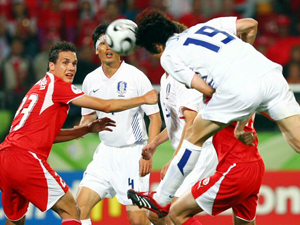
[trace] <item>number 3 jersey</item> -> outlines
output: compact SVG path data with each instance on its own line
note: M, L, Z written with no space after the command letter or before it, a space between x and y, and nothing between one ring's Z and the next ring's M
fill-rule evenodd
M237 37L236 30L236 17L223 17L211 20L205 23L198 24L181 33L170 37L166 44L166 47L161 58L161 65L169 74L179 81L190 86L193 77L195 73L199 74L208 84L214 88L221 88L217 91L222 91L222 87L227 88L234 88L243 82L249 82L257 79L273 69L281 66L269 60L259 52L250 44L243 41Z
M65 82L58 77L48 72L45 76L32 87L23 99L17 111L11 126L10 132L3 143L0 146L0 151L7 148L15 147L36 153L39 156L47 158L51 150L55 138L61 129L67 117L69 109L69 104L71 101L84 95L84 93L73 85Z

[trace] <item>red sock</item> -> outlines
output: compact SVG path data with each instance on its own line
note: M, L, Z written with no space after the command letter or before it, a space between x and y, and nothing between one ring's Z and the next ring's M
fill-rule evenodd
M65 219L63 220L61 225L81 225L82 224L79 220L73 219Z
M181 225L202 225L200 222L193 217L190 218Z

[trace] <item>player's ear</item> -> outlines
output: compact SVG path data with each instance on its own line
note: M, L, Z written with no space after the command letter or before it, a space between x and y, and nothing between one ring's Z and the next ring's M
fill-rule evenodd
M49 62L49 71L53 71L55 68L55 64L53 62Z

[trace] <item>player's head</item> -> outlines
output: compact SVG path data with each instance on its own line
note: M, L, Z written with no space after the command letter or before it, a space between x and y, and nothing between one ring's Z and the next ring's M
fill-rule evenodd
M168 18L162 11L155 9L146 9L137 16L137 23L138 27L136 35L137 41L136 39L136 44L144 48L152 54L161 54L165 47L166 42L170 37L179 32L178 26L173 23L173 21Z
M189 28L185 25L177 21L171 21L177 26L178 30L178 33L180 33L186 30L187 29Z
M52 46L52 47L49 52L49 58L48 71L57 76L66 82L71 83L72 83L76 73L77 69L77 62L76 49L75 47L72 43L64 41L63 42L59 42Z
M102 24L98 25L94 31L92 36L94 47L99 58L101 62L105 64L112 63L119 63L120 61L120 56L112 50L111 49L107 44L105 40L105 33L109 24Z

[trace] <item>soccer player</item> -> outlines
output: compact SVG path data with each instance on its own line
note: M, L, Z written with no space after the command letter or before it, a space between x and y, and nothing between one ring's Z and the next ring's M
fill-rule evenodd
M255 39L257 30L257 22L252 19L242 19L238 20L234 17L219 18L211 20L206 23L197 25L180 34L176 34L178 30L171 21L161 13L157 11L148 11L141 14L138 24L137 37L137 43L159 58L163 67L171 76L189 86L198 90L208 96L213 95L211 100L204 109L202 115L197 116L190 133L186 138L186 146L182 145L182 148L201 149L205 140L234 121L238 121L237 127L243 128L240 122L246 121L254 111L265 111L278 125L287 141L296 151L300 153L300 137L299 133L300 121L300 109L291 90L281 73L283 67L272 62L254 49L252 45ZM178 224L185 222L189 225L193 223L191 215L198 211L193 204L195 200L192 196L186 203L185 212L181 214L179 219L174 214L173 216ZM236 132L241 136L245 134L243 130L238 128ZM209 88L208 84L214 88ZM241 41L237 36L241 37Z
M17 111L11 126L10 132L3 143L0 146L0 188L2 192L2 200L4 212L7 218L6 224L10 225L12 224L21 225L25 224L25 215L30 201L43 212L51 208L54 211L63 219L62 225L76 225L81 224L79 217L80 211L67 185L63 180L50 166L47 161L53 142L65 141L80 137L88 132L97 132L103 130L109 130L108 126L114 125L113 121L107 118L79 128L69 129L65 130L61 129L64 123L68 113L70 103L81 107L90 108L107 112L119 111L138 106L142 104L153 104L157 103L157 95L155 91L151 91L143 96L124 100L105 100L86 95L72 84L77 68L77 61L76 50L73 44L66 42L59 42L53 46L49 52L49 61L47 74L31 88L24 98Z
M163 205L173 202L187 190L191 188L195 182L208 176L212 175L215 171L218 161L217 155L210 138L205 143L207 149L200 155L200 151L189 151L179 152L180 147L187 129L192 125L194 120L203 107L203 95L199 92L193 89L189 89L185 86L166 73L161 78L160 101L164 117L166 128L151 142L143 148L143 152L154 152L157 147L168 139L170 139L172 146L176 150L170 162L166 164L161 172L162 180L156 190L156 192L153 197L157 200L158 204ZM160 219L155 212L149 211L148 213L148 217L151 222L156 225L162 225L166 224L165 216ZM198 165L196 176L194 174L192 178L186 177L195 166L197 162ZM191 179L196 181L190 185L190 179ZM166 171L168 171L166 177L164 178ZM186 181L188 181L188 185L186 185ZM173 195L175 196L173 200Z
M158 105L141 105L143 106L116 113L105 113L98 110L93 110L85 108L82 109L82 117L80 125L85 125L96 119L104 116L113 119L117 125L110 134L106 133L98 133L101 141L96 150L92 161L87 167L80 185L76 200L81 210L81 222L85 225L91 225L90 214L91 210L97 203L105 198L113 198L115 195L121 204L126 205L128 218L131 224L150 224L146 214L146 210L133 206L131 201L127 197L127 189L131 188L138 191L149 191L149 174L152 167L152 160L145 160L141 158L142 148L146 145L148 136L144 120L144 113L150 118L149 131L149 142L160 133L161 125L161 120ZM115 98L119 99L123 99L140 96L153 89L152 85L146 75L136 68L121 60L119 55L110 49L105 40L106 24L100 24L95 30L93 34L93 40L95 49L101 63L101 66L87 75L83 83L83 91L93 96L105 99Z

